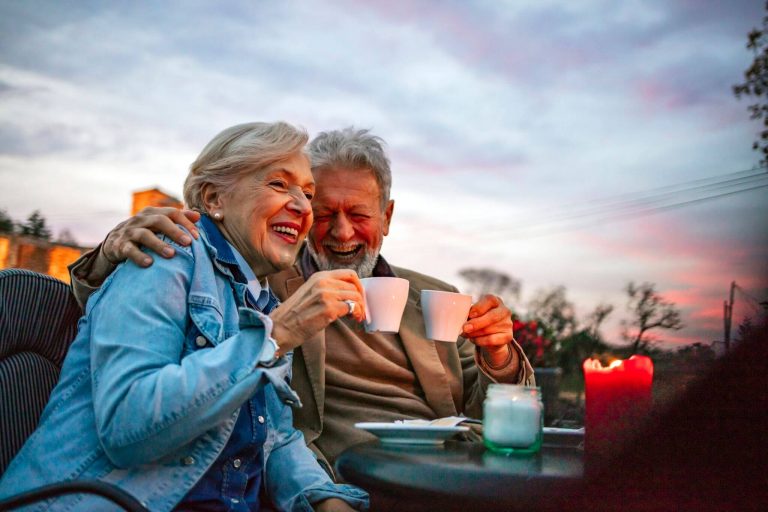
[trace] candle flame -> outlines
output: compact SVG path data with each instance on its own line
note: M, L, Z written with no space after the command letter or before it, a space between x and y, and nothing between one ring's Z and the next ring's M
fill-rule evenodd
M615 359L611 360L609 364L605 365L598 359L589 358L585 360L583 364L584 369L588 370L605 371L611 370L620 367L625 361L621 359Z

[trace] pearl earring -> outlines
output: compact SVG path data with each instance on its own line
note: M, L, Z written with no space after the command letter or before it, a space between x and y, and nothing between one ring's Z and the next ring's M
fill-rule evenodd
M220 212L215 212L213 215L214 219L219 220L221 220L223 216Z

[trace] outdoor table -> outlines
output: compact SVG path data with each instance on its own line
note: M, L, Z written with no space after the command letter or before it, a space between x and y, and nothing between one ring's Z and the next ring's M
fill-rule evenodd
M382 443L378 440L353 446L342 453L336 460L336 470L345 481L355 484L371 492L375 506L377 496L385 498L386 508L399 511L418 510L460 510L464 512L501 510L505 511L524 510L528 512L547 507L555 498L559 499L576 490L582 483L584 472L584 454L580 446L575 446L570 435L568 441L559 443L556 436L546 436L544 445L539 453L526 456L507 456L490 452L480 442L448 441L441 445L412 446Z

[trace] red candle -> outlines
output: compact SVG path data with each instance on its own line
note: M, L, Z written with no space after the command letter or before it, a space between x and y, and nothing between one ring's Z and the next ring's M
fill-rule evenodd
M617 360L605 368L597 359L586 359L583 364L585 383L586 414L585 425L586 449L591 453L604 454L631 437L648 413L652 404L652 393L653 363L649 357L633 355L627 360Z

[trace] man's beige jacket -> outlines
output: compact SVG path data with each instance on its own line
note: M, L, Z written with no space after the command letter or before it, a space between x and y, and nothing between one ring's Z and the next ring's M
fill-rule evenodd
M424 392L427 403L439 417L462 414L476 418L482 418L482 406L487 386L494 381L487 375L478 369L478 356L474 344L463 338L459 338L457 343L436 342L426 337L420 302L420 293L422 289L457 291L454 287L434 278L409 270L392 266L395 275L410 281L409 294L399 333L403 345ZM319 436L323 428L325 385L325 365L326 343L334 345L333 338L338 332L334 323L294 350L292 386L298 394L303 404L302 408L294 410L294 425L303 432L307 443L311 445ZM273 292L283 301L297 290L305 281L297 264L290 269L268 277L268 281ZM533 370L519 346L513 342L521 363L517 381L521 384L533 384Z

